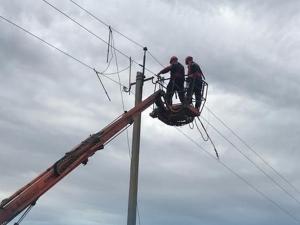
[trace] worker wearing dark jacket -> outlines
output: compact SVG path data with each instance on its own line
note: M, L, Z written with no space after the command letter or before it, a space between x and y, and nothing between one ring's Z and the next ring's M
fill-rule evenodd
M186 56L185 62L188 68L188 75L187 82L188 86L187 93L187 101L190 105L192 102L192 95L195 94L195 100L196 98L195 107L199 110L201 105L202 89L202 78L204 78L204 76L201 69L199 65L193 61L193 57L189 56L187 58Z
M170 81L167 86L167 90L166 97L167 104L172 105L172 98L174 94L175 91L177 91L181 103L184 103L185 99L184 94L184 74L185 76L184 66L178 62L178 58L176 56L172 56L170 60L170 66L167 67L160 71L157 75L164 74L170 72Z

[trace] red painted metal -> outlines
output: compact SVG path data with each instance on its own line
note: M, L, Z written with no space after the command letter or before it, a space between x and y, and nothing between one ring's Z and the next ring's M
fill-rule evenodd
M6 224L14 218L27 207L35 203L37 199L73 170L81 164L86 164L89 157L91 157L97 150L103 149L104 145L110 141L120 131L133 122L134 118L151 105L162 95L162 91L157 91L146 99L130 110L122 115L117 119L97 133L92 135L76 147L74 148L63 157L41 174L8 198L3 200L0 205L0 224L2 225Z

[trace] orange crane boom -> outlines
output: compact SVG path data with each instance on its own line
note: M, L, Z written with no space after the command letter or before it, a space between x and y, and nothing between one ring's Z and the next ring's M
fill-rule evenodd
M3 200L0 205L0 225L5 225L13 219L25 209L31 205L34 205L38 198L41 196L72 171L81 164L87 164L88 158L95 154L95 152L104 148L104 145L114 138L117 134L129 125L133 123L135 117L155 102L158 98L162 96L163 92L159 90L154 93L144 100L127 112L123 114L117 119L98 132L92 135L68 152L64 156L42 173L26 185L20 189L11 196Z

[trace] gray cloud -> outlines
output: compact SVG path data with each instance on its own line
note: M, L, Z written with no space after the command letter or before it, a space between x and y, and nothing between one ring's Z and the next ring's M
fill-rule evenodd
M293 1L175 1L77 1L113 26L139 42L145 44L162 63L167 65L170 55L177 55L182 62L187 55L193 55L205 73L209 84L208 106L241 135L260 154L298 188L300 184L298 159L299 133L299 63L299 1ZM118 85L103 77L103 81L113 101L108 101L93 72L5 22L0 20L0 172L0 199L5 198L38 174L91 134L99 130L123 112ZM150 108L143 114L140 168L139 209L142 224L289 224L296 223L290 218L190 142L176 130L150 118ZM37 205L22 224L89 224L126 224L129 174L129 157L125 132L95 155L85 167L81 166L39 200ZM3 1L0 8L0 14L14 21L100 71L106 67L106 45L85 32L41 1ZM276 186L246 160L204 122L221 155L221 161L245 178L252 184L294 215L299 215L299 205ZM299 199L299 194L281 180L212 116L205 108L203 116L292 194ZM50 1L107 41L108 30L81 11L68 1ZM116 47L142 63L142 53L141 49L114 33ZM180 127L210 153L214 154L212 146L202 140L197 131ZM161 68L148 54L147 67L157 73ZM133 106L133 95L124 95L126 110ZM120 68L128 67L128 59L118 54ZM151 94L154 87L150 84L145 84L144 96ZM121 74L123 84L128 84L128 70ZM115 72L114 62L107 72ZM134 64L133 75L140 68Z

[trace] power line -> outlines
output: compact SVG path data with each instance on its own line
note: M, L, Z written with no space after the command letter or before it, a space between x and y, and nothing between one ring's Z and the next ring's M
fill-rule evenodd
M48 42L36 35L22 27L8 19L0 15L0 18L20 29L30 35L41 41L45 44L55 49L60 52L76 61L86 67L93 70L93 67L92 67L86 63L85 63L77 58L62 50L52 44Z
M245 145L252 151L265 163L279 176L289 184L299 193L300 193L297 188L293 185L269 164L256 152L243 140L219 118L217 118L215 114L210 110L208 109L224 126L228 129ZM241 152L245 157L253 163L260 170L272 181L282 190L289 196L299 204L300 204L299 200L297 199L292 195L284 188L264 171L254 163L254 162ZM240 177L245 182L261 194L276 205L278 208L282 210L290 216L299 223L300 221L290 213L284 209L282 207L267 196L252 185L246 180L242 177ZM217 161L219 162L228 169L232 172L239 177L239 175L233 170L225 165L222 161ZM184 135L191 140L199 147L211 156L211 154L209 153L204 149L197 143L196 143L185 134ZM162 66L163 66L153 55L149 53L150 56L158 63ZM184 132L180 131L178 128L176 129L182 133ZM208 124L210 123L206 120ZM232 145L233 143L229 141ZM225 138L223 135L221 136Z
M10 20L0 15L0 18L7 22L8 23L18 28L24 32L37 39L47 45L47 46L52 48L58 51L68 57L79 63L85 67L94 71L95 69L90 65L86 63L67 52L57 47L49 42L45 40L33 33L17 24ZM103 74L96 70L99 73L108 79L117 84L123 87L126 86L116 81L110 77L104 74Z
M125 57L129 58L129 56L114 47L109 43L86 27L82 25L82 24L78 22L67 14L65 13L61 10L57 8L57 7L50 3L46 0L40 0L44 2L57 11L69 19L76 24L89 33L101 41L111 46L111 48L115 50L121 54Z
M152 54L149 50L148 53L154 60L156 62L162 67L166 67Z
M230 172L235 175L235 176L241 180L246 184L252 189L259 194L264 198L270 202L280 210L292 219L299 224L300 224L300 220L296 217L290 212L281 206L280 204L273 200L269 197L263 192L261 191L247 180L247 179L243 177L239 174L236 171L220 160L218 160L210 153L205 149L198 143L186 134L183 131L176 127L176 130L180 132L183 135L190 141L203 151L209 156L215 160L219 163Z
M85 8L84 8L76 2L72 0L69 1L71 2L78 7L84 11L99 22L106 26L111 28L114 31L125 38L126 39L138 46L142 48L146 47L144 46L131 38L127 36L122 33L105 22Z
M29 31L11 21L7 19L0 15L1 18L7 22L15 26L34 37L38 39L44 43L60 52L76 61L86 67L90 69L94 70L94 68L75 57L64 51L60 49L48 42ZM252 185L246 180L244 178L237 174L231 169L221 162L219 161L220 163L232 172L239 177L251 187L263 196L273 203L284 212L290 216L295 220L298 222L299 222L297 218L296 218L291 214L271 199ZM124 86L119 82L115 81L110 78L106 77L109 79L113 81L118 84ZM118 50L119 49L114 48L114 50L119 52L120 54L124 55L123 53ZM105 42L106 41L102 40L99 36L100 40L101 40ZM147 71L154 73L152 71L148 70ZM76 23L78 22L72 21ZM42 1L46 2L45 0ZM124 56L128 57L127 55ZM208 152L207 153L210 155Z
M127 55L118 49L113 46L98 35L93 32L89 29L84 26L68 15L53 5L47 1L45 0L41 0L50 6L57 11L65 16L76 24L89 33L94 36L101 41L109 45L113 49L125 57L129 59L131 58L131 57ZM145 70L154 75L157 75L154 72L149 69L145 67ZM132 59L130 60L137 65L138 65L142 67L143 66L136 61Z
M131 38L122 33L105 22L85 8L80 5L76 2L72 0L69 1L84 11L89 15L102 24L106 26L110 29L122 36L139 47L144 48L144 46ZM55 9L80 26L87 31L87 30L83 25L79 25L77 21L76 21L65 13L60 10L46 1L47 0L42 0ZM161 66L163 67L165 66L161 63L159 61L150 51L148 51L149 55ZM156 75L157 74L147 68L145 68L145 70L154 75ZM128 58L129 58L129 56L117 49L116 50L124 56ZM131 59L134 63L140 66L142 66L142 65L135 61L136 60ZM110 44L103 40L105 39L100 38L100 40L105 42L105 43L109 45ZM94 34L93 34L94 36L96 35Z
M206 107L214 116L216 118L228 129L249 149L258 157L268 166L280 177L293 188L296 192L300 193L300 191L292 184L282 175L276 170L265 160L252 148L241 138L228 126L218 117L207 107ZM218 131L217 131L215 127L213 127L216 131L232 145L245 157L249 160L264 174L274 183L290 197L295 200L299 205L300 203L298 199L297 199L284 188L276 181L271 177L263 170L252 161L249 157L244 154L230 141L222 134ZM150 53L149 52L150 57L151 55L153 59L162 66L164 66ZM208 121L204 118L209 125L211 125Z
M107 23L105 22L94 14L92 13L88 10L80 5L76 2L72 0L69 1L71 2L79 8L84 11L93 18L102 24L106 26L123 37L137 46L141 48L142 48L146 47L133 39L122 33L118 30L113 27ZM149 50L148 53L154 60L156 62L161 66L164 67L164 66Z
M232 134L233 134L249 149L258 157L270 168L282 179L287 183L298 193L300 193L300 191L292 184L282 175L276 170L265 160L264 160L262 156L261 156L252 148L241 138L227 125L218 117L207 107L206 107L214 116L216 118L228 129L230 130ZM270 179L274 183L282 190L299 204L300 204L300 201L297 199L292 195L276 181L271 177L263 170L254 163L250 158L245 155L239 150L236 147L233 143L228 140L225 136L218 132L223 138L224 138L232 145L245 157L249 160ZM161 64L157 59L153 57L159 64ZM206 120L208 124L212 125L211 124ZM214 127L213 127L214 129L216 128Z
M116 74L118 75L119 83L120 81L120 73L128 69L131 66L129 66L124 69L119 71L118 61L116 51L114 47L115 47L115 45L114 38L112 33L110 33L111 37L111 46L113 46L114 53L116 66L117 71L113 73L109 73L109 75ZM138 43L130 39L113 28L102 21L98 18L93 15L73 1L71 0L70 1L85 11L100 22L104 24L110 28L112 30L113 30L129 40L139 45ZM128 129L126 129L126 136L128 151L130 159L131 157L131 149L129 141L129 136ZM123 93L120 86L120 92L121 96L122 104L123 111L125 111L125 107ZM137 204L137 209L138 221L139 225L141 225L141 221L139 209L139 204ZM131 58L131 57L129 59L131 64L132 59ZM144 47L142 46L140 45L140 47ZM107 72L106 75L108 75Z
M267 173L259 166L248 156L242 151L232 142L226 137L213 125L207 120L203 117L202 117L208 124L210 126L225 140L236 150L242 155L251 163L261 172L270 180L278 187L284 192L291 198L297 202L300 206L300 201L293 195L288 191L279 183Z
M120 50L112 46L111 45L111 44L106 41L98 35L93 32L89 29L87 28L77 21L62 11L47 1L45 0L41 0L60 13L79 26L87 32L89 33L101 41L107 44L108 45L110 45L112 49L113 49L125 57L129 59L132 58ZM154 72L147 68L145 68L145 70L154 75L157 75ZM133 62L137 65L142 66L140 67L144 66L140 64L136 61L132 59L132 63Z
M291 187L298 193L300 194L300 191L288 180L279 172L273 167L257 152L243 139L231 128L222 120L211 110L206 106L206 108L221 124L226 128L242 143L252 152L266 165L271 169L272 169L274 173L275 173Z

